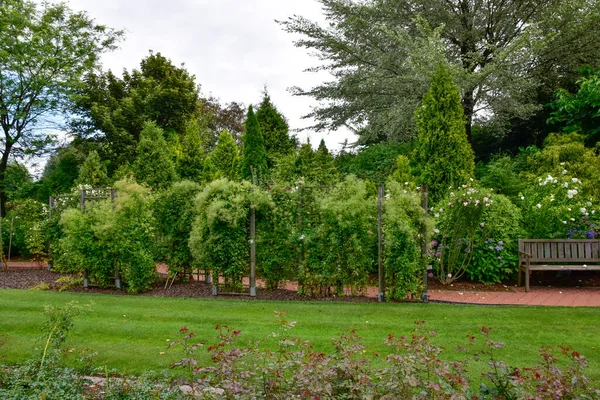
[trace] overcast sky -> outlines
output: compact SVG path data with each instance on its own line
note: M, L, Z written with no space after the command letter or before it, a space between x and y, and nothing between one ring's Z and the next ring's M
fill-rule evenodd
M139 68L140 61L148 55L149 50L160 53L177 65L184 63L187 70L194 75L204 95L212 94L224 103L238 101L247 105L260 103L263 86L267 85L272 101L288 120L293 130L311 125L311 121L301 119L316 103L313 99L293 96L286 90L293 85L308 88L327 78L327 74L316 74L303 71L308 67L318 65L319 60L310 56L307 50L293 46L294 36L284 32L274 20L284 20L295 14L304 16L316 21L324 21L320 4L315 0L225 0L69 0L72 10L84 10L99 23L126 31L126 35L118 50L105 55L102 60L104 69L119 73L124 69ZM337 149L344 139L354 140L348 131L328 133L303 132L297 134L304 143L308 134L315 147L323 136L329 149Z

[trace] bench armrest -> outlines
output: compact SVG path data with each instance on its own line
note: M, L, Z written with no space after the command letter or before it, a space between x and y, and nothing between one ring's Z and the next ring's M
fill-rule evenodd
M523 255L524 256L528 258L531 258L532 256L532 255L523 251L519 251L519 256Z

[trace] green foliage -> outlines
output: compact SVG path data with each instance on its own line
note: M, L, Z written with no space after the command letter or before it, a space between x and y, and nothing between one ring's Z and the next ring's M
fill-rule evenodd
M272 173L273 179L277 182L295 186L296 182L300 182L307 185L332 185L339 181L339 173L336 169L331 155L327 150L323 142L323 147L319 146L321 150L314 151L309 140L301 145L299 149L294 153L280 157L276 162L276 166Z
M480 184L484 187L494 188L497 193L505 195L513 201L517 200L520 194L526 187L527 183L521 172L518 160L506 155L499 155L492 159L489 163L482 168L479 177Z
M267 190L268 197L273 206L262 211L257 217L257 248L257 264L259 276L266 280L267 289L276 289L279 283L286 280L295 280L297 273L296 269L299 253L299 249L297 229L298 215L298 191L284 185L274 185Z
M363 144L385 141L405 141L414 138L414 112L427 89L427 83L433 72L432 66L446 60L456 68L466 118L467 134L472 123L492 124L501 132L510 120L528 118L546 103L538 94L547 85L554 88L583 64L598 65L600 54L595 42L600 33L600 3L596 0L583 0L526 2L519 0L496 2L463 2L432 0L400 1L373 1L321 0L325 22L317 23L300 16L294 16L281 23L286 31L301 37L294 44L309 50L320 63L312 69L329 71L332 78L312 88L294 88L295 94L314 98L320 104L308 115L316 120L315 129L326 131L349 125L358 133Z
M251 105L248 110L245 134L243 138L243 153L241 165L241 173L242 179L249 181L257 185L262 185L268 182L268 169L263 136L258 122Z
M235 180L239 179L240 171L240 160L239 149L232 136L228 131L225 130L220 133L218 141L216 146L210 154L208 158L212 169L212 175L210 180L215 180L221 178L226 178L230 180Z
M397 157L402 154L406 155L410 154L411 144L398 144L388 143L386 144L378 144L369 146L355 153L350 153L343 151L335 158L336 166L343 175L353 174L362 179L367 179L373 182L377 185L384 185L388 177L394 172L397 167Z
M85 85L81 86L76 98L75 117L69 122L81 145L87 145L96 147L102 159L109 161L109 172L111 176L122 165L134 162L141 133L147 121L152 121L164 131L165 138L169 143L178 135L182 136L188 127L189 122L195 120L199 115L198 86L193 75L189 74L183 66L177 67L167 58L158 53L152 53L141 61L139 70L123 71L123 78L115 76L111 71L90 74L86 76Z
M460 102L460 94L459 89L454 83L448 67L440 65L432 79L432 83L427 95L423 98L423 106L416 112L417 126L419 131L417 149L417 159L421 169L421 182L429 188L431 202L435 202L443 198L449 186L459 186L467 182L474 174L474 155L466 137L464 114Z
M17 162L9 162L7 166L4 181L4 185L8 201L10 202L30 197L33 193L34 187L33 180L26 166L23 165Z
M432 210L437 221L437 227L434 231L433 239L431 243L431 251L438 280L445 284L451 283L466 273L471 280L487 284L496 283L512 277L517 270L518 250L518 238L522 237L521 222L521 215L518 208L505 196L493 193L493 191L464 185L450 193L448 197Z
M271 100L266 88L263 94L263 99L259 107L256 112L256 118L259 124L261 132L263 136L268 167L273 168L276 158L291 152L295 146L295 141L290 138L288 133L289 129L288 123L284 116L278 111L271 101Z
M189 244L191 252L199 268L208 271L212 271L215 279L219 276L224 276L226 290L240 290L242 283L242 277L248 274L250 249L249 242L249 229L248 222L251 204L259 211L269 205L267 196L247 181L239 183L225 179L210 182L196 198L196 210L197 216L192 228Z
M600 210L596 210L596 206L593 202L593 198L586 194L587 190L581 181L577 178L572 176L568 170L565 169L555 177L549 174L545 178L539 177L537 183L532 183L524 192L518 205L523 215L523 228L528 238L565 238L569 237L584 238L594 238L600 225Z
M114 48L122 33L98 24L84 12L74 12L64 3L37 2L17 0L5 0L0 3L0 85L2 93L0 97L0 140L2 144L0 166L0 207L4 215L6 200L4 181L7 163L10 158L39 154L56 139L47 130L38 125L35 129L38 122L69 107L72 102L72 95L83 77L97 66L101 54Z
M11 257L18 255L23 258L32 258L40 261L46 251L46 242L43 235L43 231L48 210L46 205L31 199L26 199L7 204L8 211L7 215L2 221L2 236L3 254L6 255L8 251L10 234L12 228Z
M192 258L188 244L195 216L194 201L196 196L202 189L199 184L189 181L180 181L164 191L157 194L153 202L153 211L157 227L158 244L160 249L161 259L167 263L171 275L177 273L180 277L191 274L191 264Z
M316 198L317 220L310 223L304 221L297 240L301 240L306 254L306 261L298 280L304 293L316 295L343 295L346 287L356 291L361 291L365 288L369 274L372 270L376 259L377 227L376 217L377 209L375 199L368 196L366 183L353 176L349 176L343 181L327 192L323 192ZM310 216L311 212L309 207L304 206L304 189L302 212L303 216Z
M199 183L204 181L205 176L205 153L203 148L201 136L206 128L201 126L198 122L192 121L187 125L181 144L181 148L177 157L176 166L177 173L181 179L185 179Z
M419 194L402 184L395 182L389 182L384 202L383 225L384 233L384 263L386 278L386 296L391 299L404 299L409 294L414 298L419 298L423 288L423 282L422 275L423 265L420 255L423 239L419 237L423 229L423 224L431 225L431 221L425 221L424 214Z
M168 187L176 178L175 166L163 135L162 129L152 122L147 122L144 127L140 135L140 140L137 149L137 157L133 166L136 179L143 183L145 183L153 189L162 189Z
M415 179L411 171L410 161L408 157L404 155L398 155L396 162L396 170L392 174L390 178L404 187L404 189L410 189L412 190L416 188Z
M548 122L557 125L562 126L565 132L578 132L587 136L591 136L595 143L600 137L600 68L594 71L590 66L582 69L583 76L577 83L578 87L577 92L573 94L564 89L559 89L555 94L555 100L551 105L553 111Z
M36 184L37 188L36 199L41 202L47 202L50 196L57 195L61 195L69 192L73 188L78 177L79 166L83 160L80 154L73 147L67 147L58 150L48 161L45 166L43 171L41 180Z
M102 188L108 185L108 178L105 165L102 162L97 152L94 150L91 151L79 170L79 175L75 183L78 185L89 185L93 188Z
M154 223L150 205L150 191L133 182L124 180L116 183L117 198L113 205L108 199L89 204L84 212L73 208L65 210L61 215L60 222L64 235L57 250L55 267L60 271L77 272L88 271L92 282L105 286L112 284L115 270L119 271L130 292L134 293L151 289L156 277L156 269L153 255L155 240L153 228Z
M545 141L543 149L527 159L530 166L530 170L534 172L527 175L532 182L537 184L536 180L549 174L556 176L563 175L563 171L567 169L569 176L579 178L587 189L585 195L600 198L600 156L597 155L595 150L585 147L583 136L575 133L567 134L555 134L548 135Z

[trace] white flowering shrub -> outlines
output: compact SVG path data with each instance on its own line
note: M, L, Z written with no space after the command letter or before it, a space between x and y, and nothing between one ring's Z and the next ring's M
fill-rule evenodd
M571 175L567 169L563 168L556 176L549 174L538 178L537 182L522 194L517 204L523 213L523 225L527 238L597 238L600 225L600 215L589 192L580 179Z
M450 192L448 197L431 210L437 222L430 248L430 254L433 260L435 273L439 281L445 284L449 284L466 274L470 280L488 284L499 282L513 276L517 270L517 242L521 233L520 226L521 216L518 208L504 195L495 194L492 190L464 185Z

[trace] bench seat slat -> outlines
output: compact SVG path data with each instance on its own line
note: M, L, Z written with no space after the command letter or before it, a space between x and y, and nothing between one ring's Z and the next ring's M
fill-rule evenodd
M577 258L535 258L531 257L533 258L529 258L530 263L583 263L581 264L590 263L599 263L600 259L594 258L585 259Z
M585 265L587 266L581 265L550 265L539 264L535 265L530 265L530 270L587 270L600 270L600 265Z

